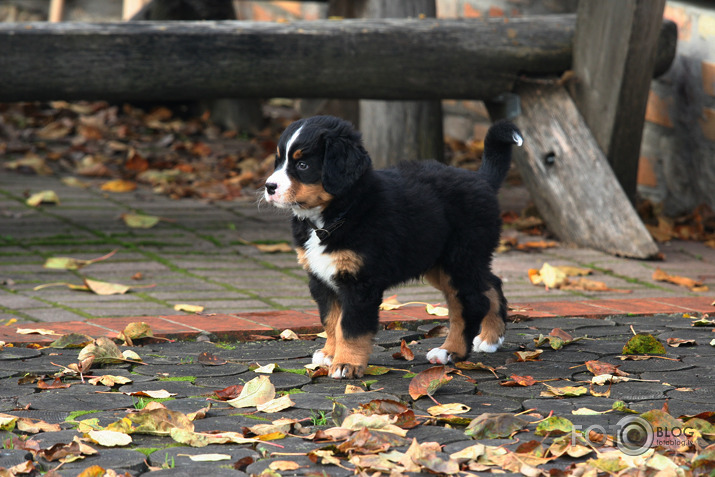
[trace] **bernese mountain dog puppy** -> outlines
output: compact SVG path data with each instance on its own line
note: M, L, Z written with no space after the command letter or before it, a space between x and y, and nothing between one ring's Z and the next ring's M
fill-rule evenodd
M325 346L313 355L313 363L329 366L329 375L334 378L355 378L363 375L378 327L378 314L384 291L389 287L422 277L443 292L449 309L449 332L443 345L426 353L430 362L445 364L465 359L470 351L495 352L503 342L507 306L500 279L491 272L492 255L499 242L501 223L497 192L510 166L512 145L522 145L522 136L515 126L505 121L492 124L485 139L483 163L477 172L454 168L434 161L413 161L383 170L374 170L359 133L346 121L330 116L318 116L295 121L283 133L278 144L274 171L265 184L264 200L276 207L293 211L292 229L299 262L309 274L309 289L319 308L320 318L328 336Z

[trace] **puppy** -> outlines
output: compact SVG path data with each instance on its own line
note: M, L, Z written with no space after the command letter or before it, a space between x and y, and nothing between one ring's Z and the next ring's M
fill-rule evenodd
M500 279L491 272L492 255L499 241L501 225L500 212L496 194L510 166L512 144L521 145L523 136L510 122L498 122L489 129L486 139L482 167L476 172L454 168L434 161L406 162L386 170L373 170L370 157L361 143L361 135L347 122L331 116L318 116L293 122L279 139L274 171L265 184L265 200L276 207L293 211L292 229L299 262L309 274L311 294L317 303L327 337L326 345L314 354L313 363L329 366L329 375L334 378L355 378L363 375L378 327L378 314L384 291L391 286L422 277L443 292L449 309L449 332L443 345L426 353L430 362L445 364L465 359L470 351L495 352L503 342L507 306Z

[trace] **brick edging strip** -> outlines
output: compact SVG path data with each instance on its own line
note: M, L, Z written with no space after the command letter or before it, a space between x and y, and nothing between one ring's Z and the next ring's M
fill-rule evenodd
M115 318L100 318L87 321L53 322L34 322L16 323L10 326L0 326L0 340L20 347L29 344L47 345L63 334L81 333L94 337L105 336L113 338L130 323L140 321L148 323L155 337L174 339L191 339L202 333L208 333L222 340L249 340L275 335L288 328L298 333L316 333L322 330L317 310L296 311L292 310L247 313L150 316ZM601 318L617 315L643 315L693 313L715 313L713 297L663 297L643 299L624 299L515 303L510 305L510 318L514 320L525 320L554 317L570 317ZM423 306L416 305L379 313L381 323L402 322L416 324L444 321L445 318L429 315ZM53 330L57 335L19 334L15 331L19 328Z

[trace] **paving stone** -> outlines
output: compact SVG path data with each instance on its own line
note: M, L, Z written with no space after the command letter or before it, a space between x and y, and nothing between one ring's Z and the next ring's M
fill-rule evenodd
M353 475L353 470L345 469L332 465L321 465L313 464L311 460L307 457L301 456L291 456L290 460L296 463L300 466L297 470L280 470L280 475L284 477L301 476L316 475L328 475L332 477L341 477ZM278 458L265 459L251 464L246 470L247 474L257 475L264 471L274 461L281 460L285 460L285 457L276 457ZM280 441L283 443L286 439Z
M629 403L629 408L641 413L656 409L662 410L667 401L668 411L672 416L677 417L685 415L695 415L704 412L710 412L714 409L712 403L696 403L675 398L668 397L667 399L648 400L644 401Z
M312 356L312 349L300 342L268 341L266 342L248 342L234 350L227 351L221 354L224 358L229 358L241 362L252 363L259 362L267 364L280 360L287 360Z
M220 463L214 464L200 463L200 465L195 462L195 465L176 468L171 468L153 471L142 474L142 476L151 477L197 477L197 475L201 475L205 472L214 477L246 477L249 475L244 472L228 468L224 465Z
M573 362L554 362L550 361L547 363L540 361L530 361L528 362L520 362L510 363L505 367L507 368L499 371L507 376L514 374L521 376L531 376L538 380L553 379L555 378L568 379L576 373L580 369Z
M403 397L403 399L409 399L409 387L411 380L404 378L402 373L392 372L379 377L378 381L370 386L371 390L385 389L394 394ZM467 394L465 395L475 394L476 390L476 386L468 382L463 378L456 377L439 388L436 391L433 395L438 401L443 396L451 396L457 394Z
M442 445L450 444L450 443L470 440L470 437L465 435L463 429L457 429L438 426L430 426L422 425L411 429L407 432L406 439L417 439L418 442L437 442Z
M661 398L665 396L667 392L673 389L673 387L663 385L655 386L651 383L633 382L616 383L611 386L610 398L628 402L639 401L652 400ZM608 387L602 387L604 391Z
M51 424L57 424L64 423L71 411L49 410L16 410L7 411L7 414L19 417L23 417L36 420L41 420Z
M159 467L170 462L174 466L172 470L180 470L183 468L196 467L195 472L191 477L196 477L197 472L208 472L206 465L212 466L213 463L204 463L199 467L197 467L197 462L192 461L189 456L208 454L224 454L230 456L230 459L217 462L215 466L222 465L229 465L245 457L250 457L256 460L260 457L257 452L244 446L230 445L209 445L201 448L194 448L183 446L157 450L151 454L148 459L149 465ZM214 475L212 469L210 475Z
M131 476L144 473L148 468L145 462L146 456L140 452L127 449L102 448L100 452L96 455L87 456L81 460L66 463L62 466L60 475L66 476L77 475L86 469L95 465L100 465L102 468L115 470L118 474L129 472ZM47 463L54 467L57 463Z
M41 352L39 350L27 348L8 347L4 347L0 349L0 361L13 360L27 359L36 357L41 355Z
M665 372L689 369L693 366L678 360L678 356L670 354L665 357L674 359L661 359L657 357L645 360L622 360L613 356L606 356L601 358L602 361L616 365L622 370L629 373L658 372Z
M406 330L380 330L376 336L374 342L379 345L387 348L392 347L399 347L403 339L408 343L413 340L421 339L422 334L418 332Z
M311 378L305 375L285 372L276 372L266 375L274 386L277 391L286 391L292 389L299 388L311 382ZM241 376L241 379L246 382L260 375L259 373L249 372Z
M85 410L103 410L133 406L136 398L117 393L97 394L103 388L87 385L84 387L93 389L80 389L76 386L67 389L53 390L45 391L27 396L21 396L18 400L18 404L23 407L27 406L31 409L42 410L65 411L69 412L80 409Z
M401 400L391 391L391 393L377 392L349 394L330 395L324 394L301 393L291 395L291 399L295 404L294 408L301 409L307 409L313 411L332 411L333 407L333 402L339 402L350 408L367 403L373 400L384 399L388 399L397 401Z
M545 330L547 335L553 328L559 328L565 331L574 331L581 328L604 327L612 327L616 324L608 320L602 320L586 318L571 317L567 318L541 318L536 320L532 320L527 324L540 330Z
M181 381L152 381L150 382L126 385L119 387L119 392L126 393L135 393L145 391L156 391L163 390L172 394L172 398L176 399L200 395L207 391L203 388L196 386L189 382ZM139 397L135 397L135 400L139 400Z
M519 386L515 387L501 386L498 381L490 381L488 382L483 382L478 384L477 389L482 395L497 398L506 398L514 400L539 399L541 392L548 389L540 383L533 386L523 387ZM548 383L551 385L566 385L568 384L559 382L557 383ZM567 385L574 385L572 382Z
M134 368L135 372L143 375L172 378L173 377L217 377L234 376L246 372L247 368L245 365L229 363L219 366L204 366L200 364L178 364L173 366L159 365L153 365L139 366Z
M712 403L715 395L715 386L702 386L684 389L674 389L666 392L666 397L685 401L695 403Z
M16 465L24 463L27 460L33 460L31 459L27 459L29 452L24 450L16 449L0 449L0 468L8 469Z
M572 345L565 345L567 346L559 350L552 350L549 348L540 348L545 350L540 356L541 361L569 363L585 363L586 361L598 359L598 354L574 350Z
M440 404L460 403L470 407L470 411L457 415L460 417L474 418L483 413L517 412L522 410L522 404L517 400L502 398L498 398L494 396L478 395L457 395L455 396L444 396L439 399ZM435 405L434 401L425 397L413 402L413 408L426 412L427 409Z
M705 347L710 346L710 343L715 337L711 329L707 328L693 328L689 329L681 329L674 331L670 331L656 335L656 336L662 343L668 347L666 344L669 338L685 339L686 340L694 339L698 345ZM681 349L680 345L677 349Z

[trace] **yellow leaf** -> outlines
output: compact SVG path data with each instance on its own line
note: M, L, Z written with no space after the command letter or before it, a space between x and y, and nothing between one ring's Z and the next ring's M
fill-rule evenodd
M44 329L39 328L37 329L19 328L15 330L17 334L29 334L52 335L58 335L60 334L53 331L54 330Z
M177 304L175 305L174 306L174 310L179 311L183 311L191 313L199 313L203 311L204 307L199 305L181 304Z
M256 248L262 252L267 253L284 253L293 252L293 248L290 244L286 242L274 244L253 244Z
M84 280L85 284L90 290L96 294L105 296L107 295L124 294L130 290L130 287L125 285L89 279L85 278Z
M545 262L539 272L545 286L549 288L558 288L562 285L567 282L567 277L565 273L557 268L552 266Z
M460 403L448 403L450 404L432 406L429 408L427 410L430 415L435 416L448 414L452 415L465 413L470 411L472 409L470 407Z
M111 192L116 192L120 193L133 191L137 188L137 184L135 182L118 179L106 182L101 186L101 190Z
M398 309L404 305L396 299L397 295L393 295L382 302L379 308L381 310L386 311Z
M36 207L44 203L55 204L59 204L59 198L55 192L51 190L46 190L31 195L26 201L27 206Z
M300 339L298 335L293 331L289 329L287 329L280 333L280 338L284 340L298 340Z
M295 403L290 399L290 395L286 394L279 398L276 398L262 404L257 405L257 411L261 412L270 413L274 413L279 412L295 405Z
M93 442L105 447L125 446L132 443L132 438L130 435L120 432L108 430L92 430L85 435Z
M301 466L297 463L293 461L282 460L280 461L274 461L269 464L269 469L276 471L291 471L299 469Z
M449 316L449 311L447 308L443 307L435 306L427 303L426 307L426 311L428 314L443 317Z
M274 363L266 365L260 366L254 370L255 373L264 374L272 374L276 368L278 366Z
M156 225L161 219L160 217L148 215L138 214L131 214L125 213L120 216L127 226L133 228L138 228L147 229L152 227Z
M362 393L366 391L362 388L362 387L349 384L347 384L344 392L345 394Z
M247 382L241 392L239 396L226 402L230 405L237 408L250 407L254 407L272 400L275 396L275 387L267 376L261 375Z
M191 461L198 462L213 462L225 460L230 460L231 456L227 454L216 454L192 454L194 455L186 454L177 454L178 457L188 457Z

